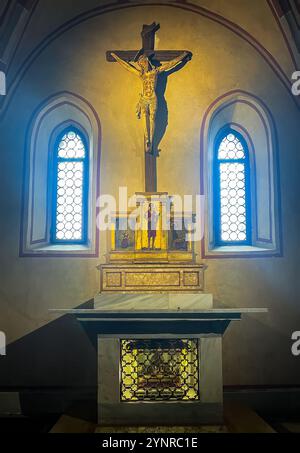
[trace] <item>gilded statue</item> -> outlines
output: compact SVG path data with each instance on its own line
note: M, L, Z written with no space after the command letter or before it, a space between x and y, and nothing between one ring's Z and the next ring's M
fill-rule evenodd
M183 62L190 60L192 56L191 52L186 51L177 57L167 62L163 63L159 66L156 66L152 63L150 58L143 54L138 57L137 62L128 62L120 58L119 56L112 52L110 53L118 63L124 68L139 77L142 83L142 92L139 101L137 105L136 112L138 119L142 118L144 131L146 152L153 153L153 141L155 132L155 128L157 108L157 97L156 90L158 77L160 73L174 69L178 65Z

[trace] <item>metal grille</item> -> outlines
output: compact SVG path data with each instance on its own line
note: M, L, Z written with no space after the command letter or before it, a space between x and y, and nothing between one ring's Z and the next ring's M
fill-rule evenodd
M223 163L220 165L221 187L221 240L227 242L246 241L246 209L245 186L245 165L240 163Z
M242 144L237 137L233 134L228 134L222 141L219 148L218 157L219 159L223 160L241 159L245 159L245 152Z
M199 400L198 361L198 340L184 339L182 340L121 340L121 401L125 402L144 401L192 401Z
M246 153L240 140L232 133L226 136L222 141L218 150L220 189L220 238L222 242L233 243L241 243L247 241L247 219L246 196Z
M85 147L81 138L75 131L70 131L62 137L58 147L57 168L57 188L56 211L55 239L61 241L81 241L83 238L83 208L84 186L84 160L86 156L86 152Z
M59 158L76 159L80 159L85 157L85 148L83 142L81 138L77 133L73 131L69 131L68 133L63 136L59 144L58 156Z

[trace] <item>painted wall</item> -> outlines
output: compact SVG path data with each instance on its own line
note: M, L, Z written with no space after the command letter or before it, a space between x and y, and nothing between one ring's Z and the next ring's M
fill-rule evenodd
M201 9L185 7L184 2L161 2L162 6L152 6L150 2L142 2L142 6L130 2L120 9L97 11L56 35L55 39L43 40L45 35L83 11L110 2L64 0L58 9L51 0L43 0L37 7L16 54L10 77L12 88L2 111L0 141L1 176L0 181L1 243L0 330L5 331L12 348L35 331L53 321L47 309L75 307L93 298L99 287L99 276L96 266L105 260L108 247L106 234L101 234L99 258L19 258L19 243L22 202L23 167L26 135L34 110L47 98L61 91L70 91L82 96L94 107L101 121L102 137L100 179L101 193L118 194L118 186L127 186L130 194L144 189L143 178L142 127L135 117L135 107L140 91L139 81L116 64L106 63L105 52L110 49L138 49L140 45L140 31L143 23L160 22L161 28L157 35L157 49L187 49L193 52L193 59L182 69L169 77L166 92L168 111L168 128L160 146L161 155L158 161L158 190L171 193L198 194L200 189L200 130L206 108L218 97L234 89L247 91L262 99L272 112L278 131L278 159L281 181L283 257L277 258L207 260L206 291L214 294L217 304L235 307L268 307L269 315L246 317L243 322L232 325L226 335L224 343L224 376L226 385L279 385L300 383L299 359L293 358L290 352L292 332L300 329L299 280L297 266L299 251L299 155L297 147L300 139L298 108L286 85L293 66L289 52L267 2L253 1L249 15L246 1L196 1L195 6L203 6L234 21L233 32L232 26L213 15L206 17ZM33 385L71 385L73 381L72 364L78 369L76 350L83 337L68 327L64 333L62 321L59 329L54 329L56 341L50 348L51 330L39 341L29 343L26 354L30 355L30 369L22 369L16 352L13 359L0 359L1 375L0 386ZM43 344L52 351L50 369L57 367L55 358L64 364L65 353L69 356L68 371L54 375L47 373L35 374L34 369L39 368L40 350ZM282 67L281 72L259 46L237 34L238 26L243 27L271 51ZM22 73L21 60L42 42L40 50L32 61L27 58L26 72ZM82 375L81 384L90 382L90 372ZM198 261L202 262L200 244L197 245ZM71 343L66 338L68 332L73 335Z

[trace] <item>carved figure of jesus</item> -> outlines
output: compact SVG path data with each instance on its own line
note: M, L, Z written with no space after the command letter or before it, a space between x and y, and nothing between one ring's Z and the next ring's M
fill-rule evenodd
M143 123L146 147L146 151L150 153L153 151L153 142L155 131L155 124L157 108L157 99L156 90L158 75L163 72L172 70L186 59L186 60L190 60L192 56L191 52L184 52L176 58L160 65L161 66L156 67L152 64L150 59L146 55L142 54L138 59L136 65L125 61L112 52L111 54L122 67L139 77L142 83L142 90L136 111L138 119L143 118Z
M150 248L154 249L155 242L157 231L157 224L159 219L159 215L156 211L152 204L152 203L149 204L149 208L147 211L145 215L146 220L147 218L148 234L148 248L150 251Z

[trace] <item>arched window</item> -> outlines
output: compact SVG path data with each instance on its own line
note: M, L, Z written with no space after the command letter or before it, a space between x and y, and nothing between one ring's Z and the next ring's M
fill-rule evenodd
M51 243L58 243L83 244L87 242L87 224L88 220L87 216L88 208L88 146L84 136L80 131L75 128L71 127L59 135L55 145L54 168L53 201L51 239Z
M229 129L221 131L216 141L214 168L214 205L215 245L219 246L230 245L251 245L251 209L250 174L249 155L246 143L242 136L235 131Z

